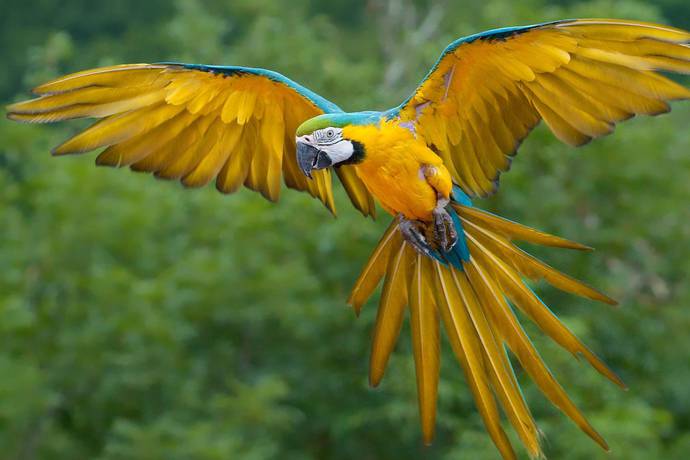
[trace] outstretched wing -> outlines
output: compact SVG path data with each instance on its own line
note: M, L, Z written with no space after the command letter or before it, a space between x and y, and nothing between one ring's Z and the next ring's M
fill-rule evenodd
M670 111L668 101L690 98L689 90L655 72L662 71L690 74L690 32L653 24L607 19L585 19L493 30L457 40L449 46L413 95L399 107L389 112L389 116L398 117L427 142L443 159L457 183L471 196L488 196L496 190L500 174L508 169L521 142L542 119L559 139L570 145L579 146L612 132L616 123L640 114L655 115Z
M295 130L302 122L319 114L341 112L336 105L276 72L252 68L161 63L125 65L95 69L69 75L34 88L38 98L10 106L8 116L14 120L36 123L47 123L86 117L102 119L53 150L56 155L80 153L106 147L97 158L97 164L117 167L128 166L133 170L154 173L156 177L179 180L187 187L201 187L215 179L217 190L231 194L243 184L273 201L279 199L281 175L288 187L309 192L334 212L330 170L315 172L313 180L308 180L299 170L295 156ZM354 205L365 215L374 215L374 201L359 178L346 166L337 171Z

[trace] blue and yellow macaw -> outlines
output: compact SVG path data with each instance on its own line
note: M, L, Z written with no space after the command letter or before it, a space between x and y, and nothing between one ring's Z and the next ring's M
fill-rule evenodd
M428 443L433 439L439 374L439 336L442 323L492 440L505 460L517 457L501 425L500 407L532 457L541 455L539 432L518 385L507 353L509 349L547 398L605 450L608 445L581 414L545 365L511 309L516 306L561 347L584 358L605 377L624 388L622 381L565 327L524 282L541 278L560 290L613 305L613 299L539 261L514 245L514 241L586 251L588 247L534 230L473 207L471 200L495 193L501 173L508 170L521 142L542 119L559 140L576 147L612 132L616 123L640 114L655 115L670 111L668 101L690 99L690 91L656 72L690 73L690 32L655 24L608 19L583 19L493 30L460 39L450 44L410 98L386 112L344 113L339 107L278 73L262 69L170 63L123 65L84 71L35 87L38 98L9 106L10 119L41 124L89 116L101 120L53 150L54 155L74 154L104 148L95 161L99 164L153 173L156 177L179 180L187 187L201 187L213 180L221 193L233 193L243 184L275 202L279 197L282 177L288 187L309 192L335 213L331 185L331 170L338 176L354 206L366 216L375 216L375 201L394 218L356 282L349 301L357 314L383 278L383 289L374 331L369 370L371 385L379 385L409 307L423 439Z

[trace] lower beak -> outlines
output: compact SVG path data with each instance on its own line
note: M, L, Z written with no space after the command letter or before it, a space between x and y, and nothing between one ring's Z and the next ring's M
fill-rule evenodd
M324 169L332 164L331 160L326 153L318 149L310 144L297 141L297 161L299 166L302 171L308 178L312 178L311 172L314 170Z

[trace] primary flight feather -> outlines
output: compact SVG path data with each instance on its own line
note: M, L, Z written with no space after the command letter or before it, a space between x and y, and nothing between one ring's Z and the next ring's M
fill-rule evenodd
M383 279L383 288L373 335L369 377L372 385L379 385L409 308L423 440L431 443L435 427L441 324L462 367L487 431L505 460L517 457L501 424L502 410L531 457L541 456L540 433L520 390L508 354L508 349L549 400L604 449L608 446L564 392L535 349L512 309L519 309L558 345L586 361L616 385L625 386L546 306L524 281L542 279L560 290L610 304L616 303L599 291L556 270L516 247L515 241L586 251L588 247L534 230L472 207L471 198L488 196L497 190L500 174L508 170L521 142L541 120L563 142L577 147L614 131L615 124L637 115L656 115L670 111L669 101L690 99L690 91L658 72L690 74L690 33L668 26L612 19L583 19L493 30L457 40L449 45L413 94L399 106L384 112L344 113L338 106L278 73L262 69L170 63L121 65L76 73L34 88L38 98L9 106L8 117L21 122L46 123L84 117L101 119L54 150L56 156L102 149L96 163L153 173L156 177L179 180L188 187L200 187L214 181L219 191L230 194L243 185L274 201L280 197L281 179L288 187L309 192L334 212L330 170L334 170L355 207L366 216L375 216L375 201L394 218L354 285L349 301L357 313Z

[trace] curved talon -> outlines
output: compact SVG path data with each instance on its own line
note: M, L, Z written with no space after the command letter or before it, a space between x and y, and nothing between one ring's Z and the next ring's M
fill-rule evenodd
M449 202L449 199L439 199L437 206L432 212L434 229L434 236L440 247L445 252L450 252L457 242L458 236L452 219L446 208Z
M448 199L439 198L437 206L432 212L432 223L428 224L420 221L408 219L402 214L397 215L400 230L403 237L413 248L422 254L432 257L434 257L433 253L437 248L445 252L450 252L457 242L458 235L452 218L446 209L447 204L450 203Z
M401 234L406 241L417 251L426 256L433 257L432 253L432 249L428 243L424 235L424 223L414 220L407 219L404 215L398 213L397 217Z

